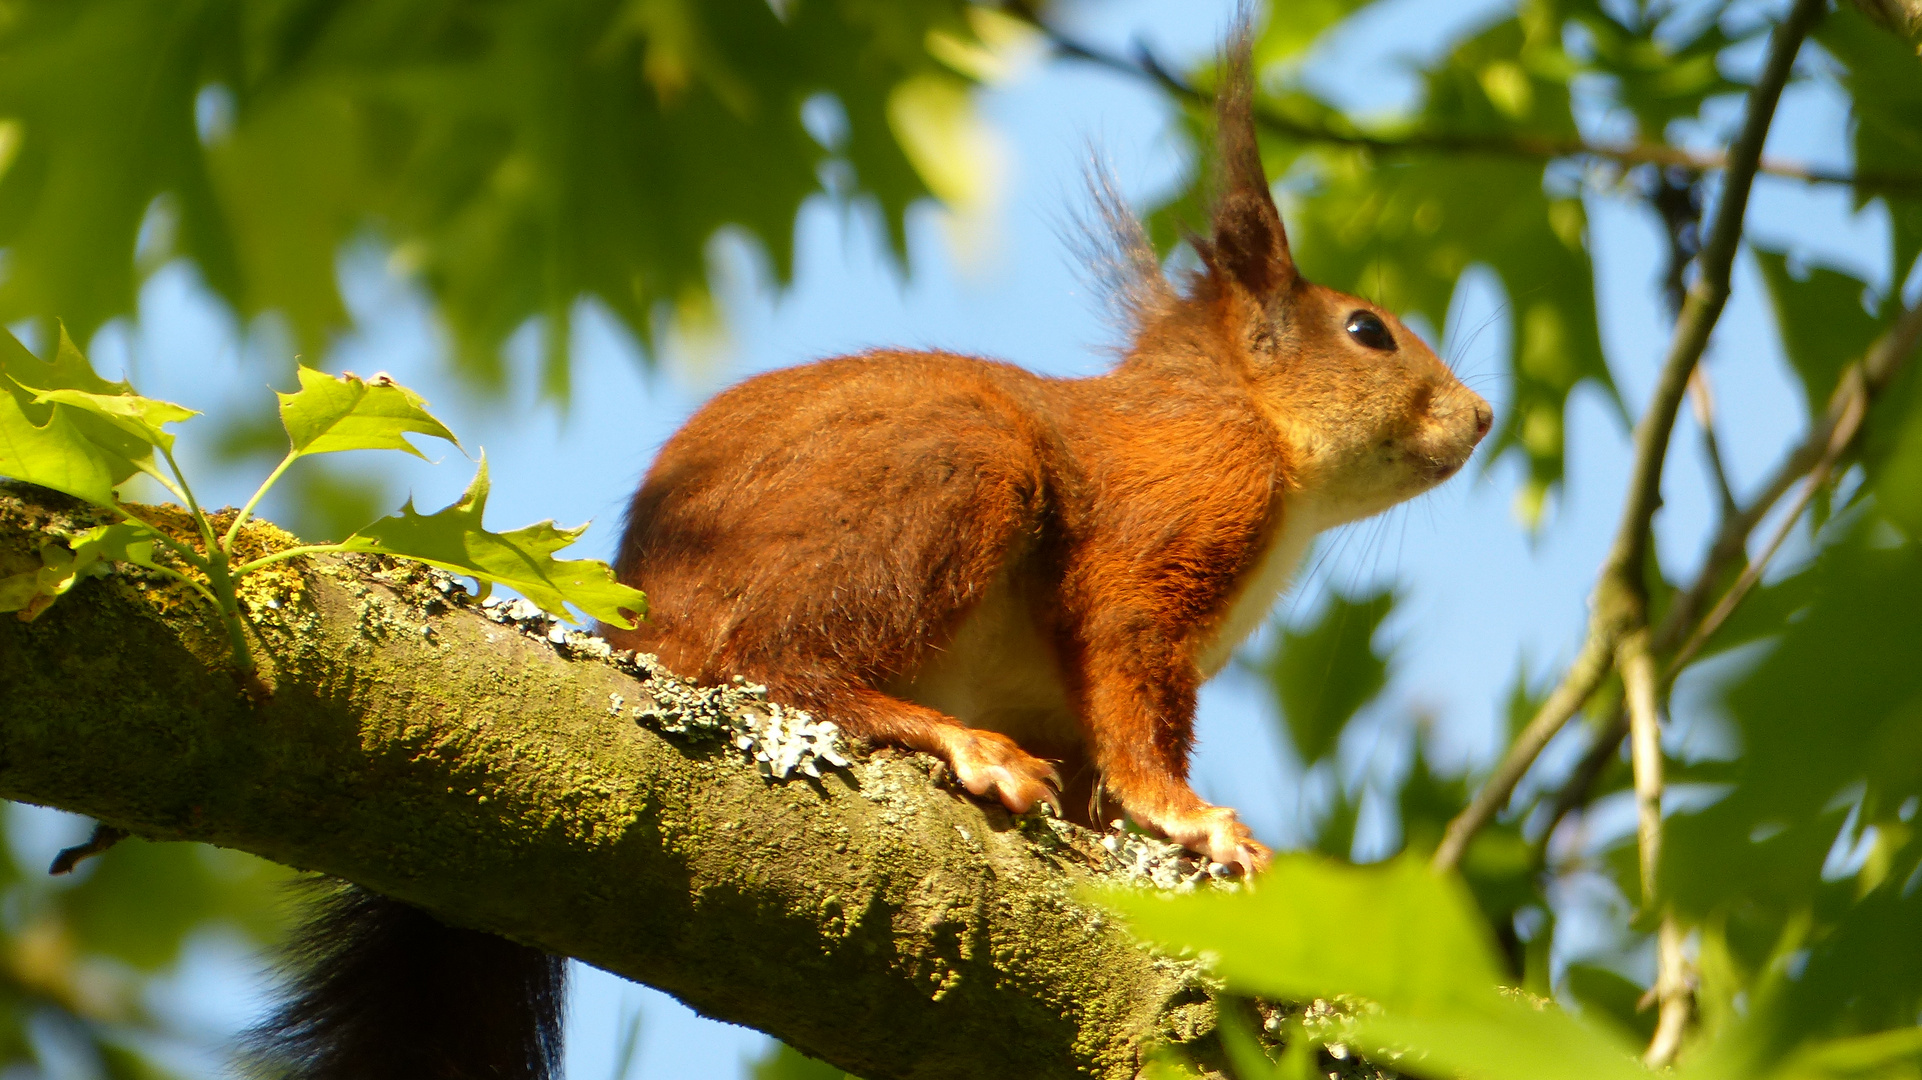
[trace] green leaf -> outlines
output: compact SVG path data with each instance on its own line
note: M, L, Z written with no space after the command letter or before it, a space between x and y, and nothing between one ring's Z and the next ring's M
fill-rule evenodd
M1844 68L1838 79L1849 97L1851 117L1851 151L1859 181L1854 190L1857 207L1881 197L1891 211L1890 251L1895 282L1903 281L1922 248L1922 199L1911 184L1878 182L1877 177L1922 175L1922 68L1922 59L1898 38L1872 23L1851 5L1841 5L1815 29L1813 37Z
M160 427L197 414L177 405L138 396L126 382L109 382L96 374L62 327L53 362L40 362L8 332L0 332L0 474L61 491L106 507L114 504L113 488L139 471L171 483L155 466L154 447L171 445L172 437Z
M1802 386L1810 416L1824 414L1844 367L1862 357L1881 329L1881 321L1866 309L1862 300L1868 285L1847 273L1820 266L1809 267L1801 278L1790 273L1786 255L1757 246L1753 248L1771 299L1777 325L1787 356Z
M935 70L926 42L975 40L963 0L842 0L773 6L762 0L592 0L447 6L439 0L349 0L321 5L150 4L140 0L21 0L0 24L0 110L18 141L9 168L0 171L0 244L8 247L9 271L0 285L0 321L60 314L84 334L133 307L140 273L179 254L195 261L206 283L241 315L284 313L304 353L317 356L348 317L335 278L341 249L373 234L392 241L395 263L432 297L462 374L485 385L499 382L503 341L534 318L545 320L546 388L565 391L570 331L579 299L597 300L643 345L658 340L677 306L707 289L709 240L734 226L765 249L778 276L790 273L796 215L810 197L877 203L894 251L905 252L905 208L929 193L889 124L887 102L894 87ZM804 101L838 101L846 122L827 146L803 122ZM224 101L226 120L199 131L196 108ZM141 265L132 258L144 221L151 224Z
M1647 1077L1630 1048L1552 1005L1498 990L1499 968L1479 914L1459 879L1433 874L1421 860L1404 857L1374 867L1353 867L1310 856L1281 856L1250 891L1214 891L1175 896L1137 891L1105 893L1102 902L1122 912L1138 935L1165 947L1205 951L1213 956L1213 968L1232 991L1298 1001L1354 995L1378 1008L1361 1008L1348 1039L1370 1052L1396 1054L1398 1068L1424 1075L1526 1080Z
M553 553L572 544L587 526L562 530L549 521L505 533L486 532L481 522L490 485L484 454L475 477L460 500L437 513L421 516L409 502L399 515L387 517L359 531L339 546L343 549L404 557L511 588L552 615L573 619L569 603L596 619L626 628L635 625L631 617L646 614L644 594L616 581L607 564L592 560L555 560Z
M1124 913L1135 932L1151 942L1217 953L1216 972L1237 990L1292 1001L1352 993L1391 1009L1427 1014L1480 1006L1492 997L1501 972L1483 924L1460 880L1433 874L1420 860L1404 857L1371 867L1355 867L1315 856L1279 855L1252 891L1199 893L1175 897L1136 891L1103 894L1102 902Z
M144 972L154 972L176 963L190 936L212 919L245 931L252 940L263 941L273 932L272 904L287 872L255 857L193 844L152 842L137 837L124 840L99 857L87 877L61 897L78 946L86 952L110 956Z
M1673 820L1663 850L1663 886L1682 911L1701 918L1720 913L1766 924L1813 911L1818 937L1871 882L1827 882L1823 873L1850 811L1873 823L1909 799L1922 798L1922 648L1922 546L1873 513L1864 513L1846 535L1820 555L1798 588L1811 599L1771 644L1720 691L1721 706L1744 752L1728 769L1731 790L1711 807ZM1909 1002L1922 1008L1922 979L1910 975ZM1875 997L1861 997L1851 1010L1874 1006ZM1922 973L1909 951L1904 968Z
M1383 588L1354 599L1334 593L1313 625L1301 630L1283 629L1268 655L1255 663L1256 669L1266 676L1303 762L1309 765L1331 752L1347 722L1386 686L1388 658L1371 644L1397 599L1391 589Z
M70 389L44 390L22 383L16 378L15 383L35 396L36 402L66 405L96 417L153 447L171 451L174 439L173 434L164 430L163 425L182 421L200 415L197 411L169 402L127 394L105 395Z
M1289 3L1272 5L1266 24L1253 46L1253 59L1257 76L1277 65L1297 60L1312 49L1325 33L1358 11L1373 4L1373 0L1293 0Z
M126 477L116 477L112 461L84 436L67 413L53 409L39 425L23 410L14 396L0 394L0 475L60 491L98 505L113 506L115 484Z
M66 547L51 544L43 545L39 553L43 564L40 569L0 579L0 612L21 612L23 620L31 620L84 578L104 573L110 561L122 561L153 568L154 535L143 525L120 523L92 528L67 538Z
M749 1065L748 1074L751 1080L855 1080L840 1069L809 1057L777 1040L763 1057Z
M1718 19L1693 12L1675 18L1673 8L1656 5L1606 5L1594 0L1576 0L1563 6L1573 22L1586 31L1589 70L1611 77L1613 96L1636 117L1642 140L1663 141L1673 120L1697 117L1709 96L1741 92L1745 87L1726 78L1720 71L1719 54L1737 42L1722 31Z
M1611 1022L1637 1040L1645 1042L1653 1036L1657 1015L1655 1010L1644 1008L1642 1002L1645 988L1612 970L1591 964L1578 962L1569 964L1564 971L1563 986L1567 994L1580 1004L1585 1018L1592 1015Z
M405 437L410 432L443 439L459 447L458 440L439 420L426 411L424 399L382 373L364 380L350 373L336 377L303 365L297 370L302 389L293 394L278 394L282 421L296 456L361 449L400 450L425 458Z

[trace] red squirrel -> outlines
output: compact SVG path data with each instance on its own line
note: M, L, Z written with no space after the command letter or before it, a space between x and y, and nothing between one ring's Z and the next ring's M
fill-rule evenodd
M1270 855L1229 808L1207 805L1186 782L1197 687L1262 620L1317 533L1424 492L1460 469L1491 425L1491 410L1396 319L1373 303L1307 282L1298 274L1255 147L1246 23L1230 57L1219 109L1218 195L1209 236L1192 241L1201 265L1179 288L1168 281L1134 218L1104 195L1133 339L1114 371L1088 379L1047 379L1006 364L944 353L877 351L758 376L716 397L665 445L632 503L616 569L650 597L650 617L633 630L602 629L615 646L655 652L672 670L712 682L740 675L866 739L938 755L968 790L1021 812L1047 800L1086 822L1103 797L1141 824L1219 862L1258 872ZM426 913L359 889L339 891L295 939L304 972L254 1039L276 1075L311 1080L546 1080L558 1069L562 964L538 950L441 924Z
M615 646L655 653L667 667L705 682L741 676L869 741L928 752L947 762L963 786L1016 812L1056 799L1057 778L1068 780L1070 815L1087 820L1082 794L1116 803L1136 822L1218 862L1257 872L1270 855L1229 808L1206 804L1187 782L1197 689L1263 619L1319 531L1383 511L1455 474L1491 426L1492 411L1412 333L1379 305L1306 281L1298 272L1257 151L1246 46L1235 50L1219 105L1218 193L1209 236L1192 241L1202 266L1179 289L1167 280L1136 219L1106 199L1133 338L1117 368L1093 378L1054 379L998 362L939 352L874 351L762 374L716 396L665 444L632 503L615 570L650 597L650 617L632 630L605 629Z

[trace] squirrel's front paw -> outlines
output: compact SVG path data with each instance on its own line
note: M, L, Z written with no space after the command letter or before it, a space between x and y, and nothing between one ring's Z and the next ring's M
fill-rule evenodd
M1006 736L990 731L960 728L960 734L949 740L948 755L957 778L968 791L977 796L993 796L1014 813L1023 813L1044 801L1060 814L1059 775L1052 765L1028 754Z
M1214 862L1237 867L1243 875L1252 875L1265 869L1273 855L1269 848L1254 839L1248 827L1240 821L1231 807L1204 806L1194 810L1170 815L1157 823L1169 839L1206 856Z

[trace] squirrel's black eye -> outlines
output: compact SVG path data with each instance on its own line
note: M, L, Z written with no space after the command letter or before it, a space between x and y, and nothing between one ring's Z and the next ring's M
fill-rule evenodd
M1394 337L1382 320L1373 313L1359 309L1349 315L1345 327L1350 336L1360 344L1368 348L1380 351L1394 351L1397 347Z

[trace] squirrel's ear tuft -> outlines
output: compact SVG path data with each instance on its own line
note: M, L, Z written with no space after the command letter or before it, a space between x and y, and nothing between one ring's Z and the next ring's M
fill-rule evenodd
M1261 163L1253 117L1252 39L1254 31L1251 13L1244 7L1226 50L1217 96L1216 197L1212 220L1213 235L1207 260L1213 274L1227 277L1256 296L1264 296L1292 287L1296 273L1285 232Z

